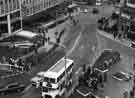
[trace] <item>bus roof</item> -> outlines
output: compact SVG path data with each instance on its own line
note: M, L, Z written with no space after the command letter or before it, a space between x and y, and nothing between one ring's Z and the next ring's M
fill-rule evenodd
M66 60L63 58L60 60L53 66L45 73L45 76L52 78L56 78L62 73L65 71L65 65L66 63L66 68L68 68L73 62L74 61L70 59L66 59ZM65 63L65 61L66 61L66 62Z

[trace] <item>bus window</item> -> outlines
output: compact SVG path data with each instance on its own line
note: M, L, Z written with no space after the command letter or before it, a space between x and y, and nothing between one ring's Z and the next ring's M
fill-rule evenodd
M56 79L45 77L44 76L44 81L51 83L56 83Z

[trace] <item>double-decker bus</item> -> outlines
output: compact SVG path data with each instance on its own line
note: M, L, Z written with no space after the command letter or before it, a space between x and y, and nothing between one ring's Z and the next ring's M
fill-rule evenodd
M67 59L63 58L61 59L44 74L44 80L42 84L42 97L45 98L65 98L63 97L65 94L67 89L69 89L66 87L71 87L72 81L72 70L74 65L74 61L70 59Z

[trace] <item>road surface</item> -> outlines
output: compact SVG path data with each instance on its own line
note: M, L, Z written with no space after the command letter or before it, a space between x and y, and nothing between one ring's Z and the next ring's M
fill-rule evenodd
M75 19L79 19L79 23L83 29L79 30L75 26L73 31L72 29L72 32L69 32L69 34L67 38L65 38L65 42L63 43L67 48L69 52L68 57L75 60L75 63L74 72L78 70L84 64L90 64L94 62L95 58L99 55L101 50L107 48L112 48L117 50L120 51L121 54L124 59L121 59L123 60L119 63L115 65L117 66L111 69L113 70L109 73L108 77L110 77L104 89L104 94L112 98L116 96L118 98L123 98L123 96L122 94L125 89L129 89L129 88L132 84L132 82L125 83L121 83L117 81L113 80L112 81L111 74L115 72L113 71L126 70L131 70L131 66L128 65L132 65L130 60L133 60L134 56L134 55L130 49L119 44L114 43L114 42L103 37L99 37L96 32L96 22L99 17L103 16L107 16L111 14L114 9L115 8L104 6L106 7L100 8L100 13L98 14L93 15L91 12L91 7L88 7L90 12L88 13L82 13L76 16L75 15ZM44 69L45 70L46 68L46 70L51 66L60 58L65 55L61 48L60 48L55 51L44 59L45 65L41 65L43 66L47 65ZM40 98L41 94L40 90L36 89L32 87L30 90L21 97L19 98ZM76 96L71 98L80 98ZM113 93L112 94L112 89L115 92ZM10 98L8 97L1 97L4 98ZM38 68L41 70L43 70L42 68ZM74 76L73 79L75 76L74 74Z

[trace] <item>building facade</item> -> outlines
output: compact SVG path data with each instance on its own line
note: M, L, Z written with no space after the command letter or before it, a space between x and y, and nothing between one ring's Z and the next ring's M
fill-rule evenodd
M21 30L21 19L22 21L21 13L20 0L0 0L0 36L2 36L8 33L9 34L11 34L13 32L18 32L16 31Z
M130 29L130 33L135 33L135 0L125 0L123 8L120 10L122 10L121 13L121 19L122 17L121 22L123 27L126 28L128 27Z
M67 1L69 0L0 0L0 37L4 35L11 34L16 32L22 30L22 20L26 18L25 17L31 16L40 12L44 11L57 5L58 5L63 2Z
M60 4L61 3L65 1L68 1L66 0L23 0L21 1L22 11L22 16L25 17L26 16L30 16L43 11L47 9L55 6Z

